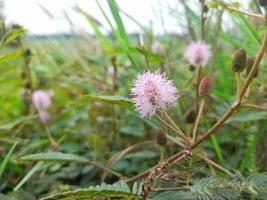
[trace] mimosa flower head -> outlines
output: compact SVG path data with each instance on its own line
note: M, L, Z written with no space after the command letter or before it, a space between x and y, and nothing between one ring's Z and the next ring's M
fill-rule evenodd
M142 118L154 116L157 110L165 110L169 106L176 102L178 98L177 91L171 80L168 80L165 74L160 74L158 71L154 73L148 71L139 75L135 81L131 92L135 106Z
M189 63L191 65L199 67L199 66L204 67L207 65L209 60L211 56L211 53L210 46L206 44L203 42L197 41L199 42L192 42L187 48L185 52L185 56Z

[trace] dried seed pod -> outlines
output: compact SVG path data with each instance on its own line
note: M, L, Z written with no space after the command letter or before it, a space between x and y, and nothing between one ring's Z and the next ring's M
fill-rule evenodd
M267 0L260 0L258 1L260 5L260 6L265 7L267 6Z
M162 146L167 144L167 138L165 132L162 130L160 129L156 131L156 140L158 145Z
M204 77L203 77L199 85L198 92L199 90L199 96L203 97L207 97L210 96L211 88L211 83L212 85L211 78L210 76L206 76Z
M194 123L196 119L197 115L196 110L193 108L189 108L184 115L184 119L186 123Z
M247 58L246 66L246 70L245 74L246 78L249 74L253 66L255 61L255 57L251 57ZM254 73L254 78L258 76L258 68L255 74Z
M232 62L232 68L234 72L242 72L245 68L247 59L246 52L244 49L240 48L241 49L236 50L233 57Z

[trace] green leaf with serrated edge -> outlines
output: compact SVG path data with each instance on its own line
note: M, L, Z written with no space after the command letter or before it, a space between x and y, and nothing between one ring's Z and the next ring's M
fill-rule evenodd
M86 198L101 197L107 197L126 198L131 198L138 197L138 195L130 191L130 190L127 184L123 182L119 182L121 183L116 183L112 185L110 185L103 183L102 185L94 186L90 186L89 188L83 189L79 189L74 191L70 191L56 194L42 198L41 200L56 200L71 199L73 200Z
M26 161L37 161L54 162L73 162L82 163L86 163L91 162L86 158L82 157L72 154L63 153L59 152L50 152L46 153L41 153L33 154L25 156L19 158L19 160Z
M127 98L119 96L98 96L90 95L86 95L81 97L82 100L86 100L93 101L102 102L114 104L126 106L131 107L133 107L134 104L133 101Z

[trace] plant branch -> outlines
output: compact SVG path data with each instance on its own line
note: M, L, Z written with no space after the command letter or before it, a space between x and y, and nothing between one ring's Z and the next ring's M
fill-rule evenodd
M201 137L195 142L192 144L191 149L193 149L201 143L211 135L219 128L221 127L228 118L232 116L232 115L238 108L240 106L244 96L248 88L248 87L251 83L260 63L265 52L265 50L267 46L267 32L265 32L263 41L257 55L253 66L245 82L245 83L241 89L240 94L237 99L223 116Z
M223 0L219 0L220 5L227 10L231 12L236 12L241 14L246 15L250 17L254 18L260 21L264 21L263 22L265 21L265 17L263 15L254 13L241 10L230 5L224 1Z

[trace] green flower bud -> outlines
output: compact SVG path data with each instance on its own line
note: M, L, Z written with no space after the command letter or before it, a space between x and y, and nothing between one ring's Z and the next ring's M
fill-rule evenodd
M246 69L245 73L246 77L248 76L253 66L255 61L255 57L249 57L248 59L247 57ZM258 68L255 74L254 73L254 77L255 79L258 75Z
M196 119L197 115L196 110L193 108L189 108L184 115L184 119L186 123L194 123Z
M156 136L156 140L158 145L162 146L167 144L167 138L165 132L163 130L159 129L158 131L157 129Z

